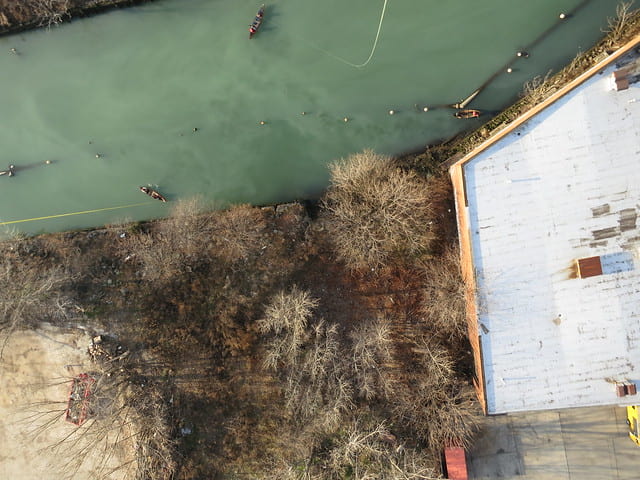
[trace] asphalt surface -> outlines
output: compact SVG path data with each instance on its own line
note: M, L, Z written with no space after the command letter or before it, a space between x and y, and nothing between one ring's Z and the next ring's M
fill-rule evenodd
M640 448L629 439L626 421L626 409L622 407L591 407L484 417L483 427L473 447L468 453L469 478L477 480L511 479L516 480L594 480L623 479L636 480L640 478Z

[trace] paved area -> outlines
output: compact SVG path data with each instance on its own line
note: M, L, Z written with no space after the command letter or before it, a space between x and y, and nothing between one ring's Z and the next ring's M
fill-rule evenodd
M482 430L469 454L469 478L477 480L511 479L516 480L635 480L640 479L640 448L629 439L626 421L626 410L621 407L588 407L559 410L484 417Z

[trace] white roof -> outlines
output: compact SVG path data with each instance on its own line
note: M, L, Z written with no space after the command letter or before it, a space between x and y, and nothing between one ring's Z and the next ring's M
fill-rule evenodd
M611 78L618 63L593 76L463 165L473 260L476 276L478 317L488 414L594 405L640 403L640 395L618 398L612 380L635 380L640 392L640 234L637 218L640 213L640 83L632 83L627 90L615 91ZM576 259L603 255L603 275L576 279Z

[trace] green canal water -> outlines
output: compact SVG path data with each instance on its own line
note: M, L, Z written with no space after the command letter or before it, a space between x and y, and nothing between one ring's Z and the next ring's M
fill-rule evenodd
M89 227L127 220L140 220L167 215L174 200L199 195L221 207L233 203L263 204L316 197L328 183L327 163L368 147L390 155L415 150L481 124L490 114L478 120L455 120L452 109L435 107L461 101L527 47L529 58L515 60L512 73L499 74L469 106L495 113L515 99L525 81L559 67L596 42L616 8L615 0L483 0L323 0L278 0L268 4L263 26L251 41L246 30L260 3L246 0L159 0L152 3L74 21L59 27L0 38L0 143L2 147L0 170L15 164L15 176L0 176L0 229L33 233ZM137 190L140 185L153 185L170 200L165 204L151 199ZM557 15L582 5L568 20L560 21Z

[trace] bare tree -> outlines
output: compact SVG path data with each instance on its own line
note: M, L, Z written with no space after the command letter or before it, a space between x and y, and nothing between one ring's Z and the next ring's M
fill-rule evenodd
M0 347L0 357L10 335L17 329L32 326L36 323L55 320L66 317L69 300L62 292L62 288L70 279L61 266L37 266L24 262L18 261L14 258L4 256L0 262L0 333L4 338Z
M449 444L468 446L477 426L478 406L474 396L473 389L456 379L453 360L443 347L431 339L424 337L416 341L413 348L415 355L415 372L409 376L408 380L395 380L400 382L396 387L397 394L393 401L394 405L393 410L398 420L415 431L418 436L427 442L432 451L437 452Z
M343 413L351 408L353 393L351 383L340 352L338 331L335 324L329 324L321 320L311 327L310 338L301 351L297 364L289 366L285 380L285 388L286 406L292 417L300 424L312 420L320 429L330 429L338 425Z
M441 256L426 263L424 267L424 283L422 309L428 323L434 326L437 333L448 341L459 340L466 337L466 310L465 287L460 268L460 260L457 246L452 246L447 247Z
M354 329L350 334L352 342L352 360L351 367L353 371L353 380L358 396L368 400L378 396L385 398L391 394L391 386L387 376L382 373L386 363L390 362L392 342L389 321L383 317L379 317L371 321L365 322Z
M295 364L302 344L307 340L308 334L307 329L309 321L313 315L314 309L318 306L319 300L311 297L310 292L300 289L294 285L289 292L282 291L276 294L266 308L263 317L258 322L258 328L264 334L274 334L268 347L268 353L264 363L267 368L276 369L279 363L284 361L290 364Z
M334 163L330 166L331 184L323 201L324 210L328 213L327 222L339 257L352 269L384 266L394 254L414 255L428 249L433 238L431 212L428 190L425 181L412 171L400 169L391 157L376 154L369 149Z
M106 479L116 472L126 472L125 477L140 480L170 480L176 470L176 446L173 437L168 406L159 388L139 373L145 366L132 363L126 355L97 362L91 374L95 381L87 398L89 417L85 423L71 431L69 435L49 447L56 452L65 452L64 458L68 459L62 470L72 479L85 460L88 452L95 450L101 451L100 460L95 472L96 478ZM119 452L119 459L111 458Z
M345 428L337 437L322 467L333 478L342 478L349 477L359 480L380 478L401 479L434 479L439 477L437 473L437 460L427 452L408 448L398 442L395 436L390 432L386 422L381 422L370 425L356 419Z
M71 5L69 0L33 0L29 6L37 18L39 18L39 26L44 26L48 27L62 22L64 18L68 13Z
M165 281L184 273L188 273L197 268L201 258L205 253L210 242L211 226L208 217L202 214L207 206L198 197L176 202L169 217L163 221L150 224L148 230L129 236L126 245L125 259L133 259L141 264L143 277L151 281Z
M278 372L282 380L287 410L297 423L312 421L323 428L328 428L338 422L343 411L347 410L352 404L353 390L344 359L340 354L340 341L337 326L320 319L312 322L313 313L318 304L318 300L311 297L309 293L294 286L290 292L281 292L275 296L265 310L264 316L258 323L258 328L265 334L271 334L272 338L268 343L264 363L265 368Z
M232 206L212 218L213 224L211 228L212 240L216 247L216 255L225 261L230 262L246 259L251 253L260 252L265 245L264 240L264 230L266 226L265 215L260 209L244 204Z

